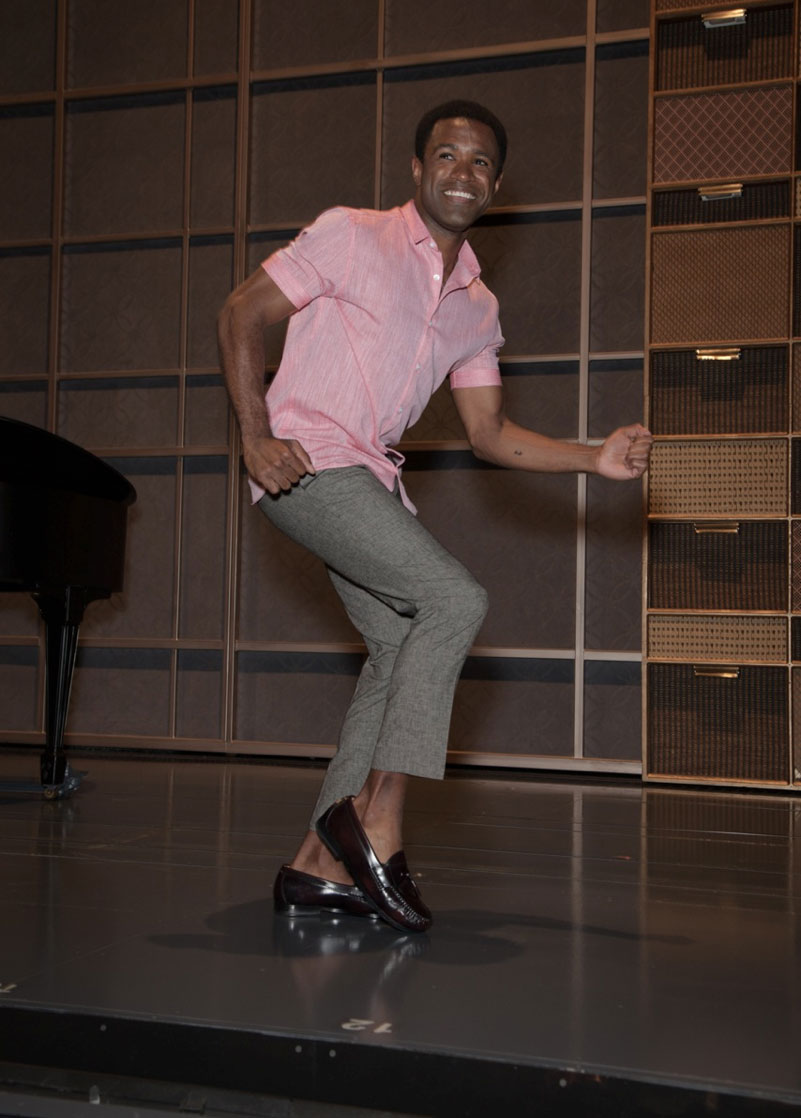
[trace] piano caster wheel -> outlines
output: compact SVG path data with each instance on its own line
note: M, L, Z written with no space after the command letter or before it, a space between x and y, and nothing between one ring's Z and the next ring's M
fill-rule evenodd
M67 798L79 787L85 774L83 771L73 772L67 763L64 774L64 778L61 784L55 785L42 785L44 799L50 801L58 799Z

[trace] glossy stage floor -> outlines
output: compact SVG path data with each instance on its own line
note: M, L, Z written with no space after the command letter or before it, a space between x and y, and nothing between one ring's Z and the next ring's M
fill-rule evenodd
M801 938L799 928L801 798L643 786L638 781L578 782L548 777L451 772L444 784L415 784L408 809L407 852L436 918L427 936L404 935L371 920L274 918L270 895L273 876L303 831L321 775L313 766L75 755L72 765L89 773L71 800L50 803L21 789L36 771L37 754L0 751L0 882L3 900L0 969L0 1114L114 1113L321 1115L388 1112L429 1115L633 1115L769 1115L801 1112Z

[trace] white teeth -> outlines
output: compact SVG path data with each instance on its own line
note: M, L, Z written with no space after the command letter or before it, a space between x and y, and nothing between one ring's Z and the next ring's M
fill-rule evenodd
M443 193L449 196L461 197L472 200L473 196L472 194L466 192L453 190L448 190Z

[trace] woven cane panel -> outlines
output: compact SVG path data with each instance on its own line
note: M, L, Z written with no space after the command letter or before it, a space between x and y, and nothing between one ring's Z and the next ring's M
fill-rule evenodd
M652 521L649 526L648 567L649 606L654 609L715 610L786 610L788 595L787 548L788 532L787 521L736 521L736 531L711 531L696 523ZM799 601L801 601L801 567L799 567ZM801 560L801 534L797 542Z
M723 361L699 359L695 349L652 353L650 359L650 427L655 434L706 434L776 432L788 430L788 353L786 345L766 347L744 347L736 359Z
M791 169L793 101L791 85L660 98L655 102L654 133L654 182L705 181L747 175L788 173Z
M777 7L749 10L746 23L723 28L706 29L698 17L660 22L657 31L657 90L681 89L722 84L733 84L792 76L793 58L793 5L787 4Z
M788 278L790 249L789 225L772 225L654 234L652 242L651 340L653 344L701 342L730 342L739 338L774 338L787 336L789 304Z
M651 664L648 668L649 713L647 769L649 773L719 780L786 782L788 777L788 684L786 668L761 666L740 668L736 679L696 675L692 664Z
M795 181L795 217L801 217L801 178L797 178Z
M790 179L782 181L753 184L744 184L740 197L703 200L699 188L655 191L653 196L652 215L652 226L660 226L741 222L791 216Z
M654 515L697 517L754 516L786 515L788 502L786 461L787 449L784 440L760 440L655 442L650 467L650 512Z
M785 617L733 616L675 616L651 615L648 620L648 654L649 658L738 663L744 661L771 662L786 661L788 652L787 625Z
M793 521L791 536L791 608L793 612L801 612L801 521Z

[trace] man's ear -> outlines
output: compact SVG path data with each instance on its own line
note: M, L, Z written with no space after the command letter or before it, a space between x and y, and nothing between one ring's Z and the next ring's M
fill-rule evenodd
M503 172L500 173L496 179L494 184L493 191L493 196L498 190L501 184L503 176Z
M422 164L418 157L414 155L411 162L412 177L416 187L420 187L422 176Z

